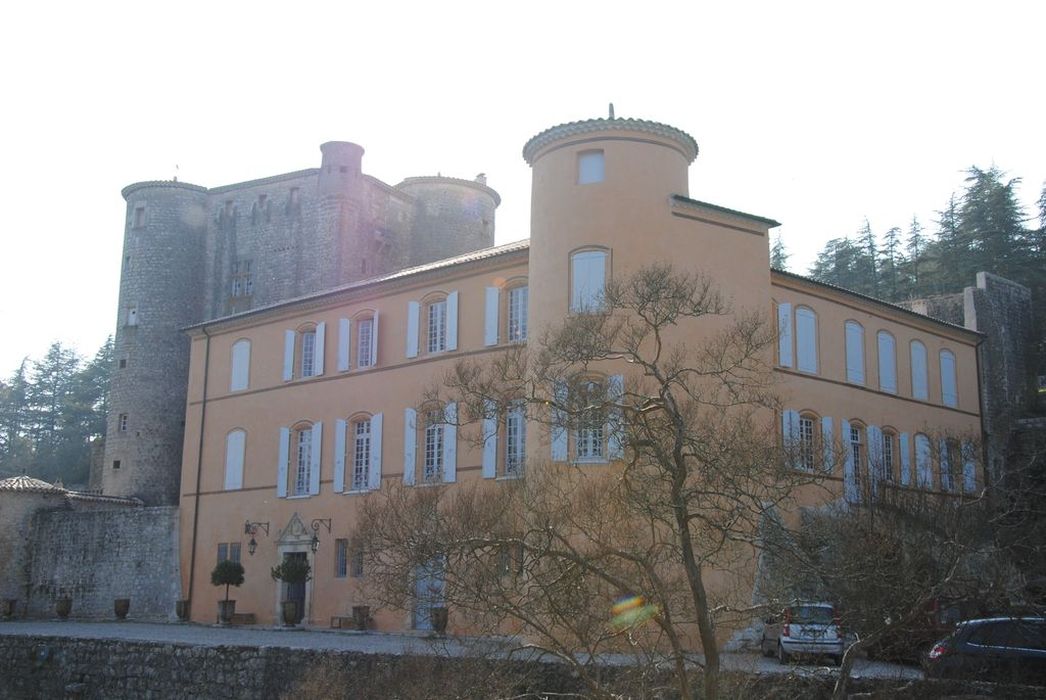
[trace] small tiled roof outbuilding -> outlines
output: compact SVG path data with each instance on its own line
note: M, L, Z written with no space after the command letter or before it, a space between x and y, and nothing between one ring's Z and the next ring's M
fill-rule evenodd
M60 486L43 481L24 474L0 480L0 492L8 491L21 492L50 493L65 493L66 489Z

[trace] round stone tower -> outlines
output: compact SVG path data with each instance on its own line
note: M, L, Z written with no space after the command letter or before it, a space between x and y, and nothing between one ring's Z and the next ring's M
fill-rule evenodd
M415 265L450 257L493 246L495 226L495 210L501 201L497 192L486 185L486 176L480 173L474 181L440 176L407 178L395 187L401 191L414 197L416 202L415 214L411 233L408 265Z
M104 457L100 482L106 495L135 496L150 505L178 503L190 342L181 329L200 320L202 315L206 188L180 182L143 182L130 185L122 191L127 207L118 313Z
M529 320L531 337L538 337L548 324L563 318L571 307L572 256L590 250L597 253L588 259L599 261L598 251L604 253L606 280L654 260L680 261L683 254L679 240L672 234L671 195L688 195L687 169L698 153L697 142L688 134L671 126L646 120L605 118L563 124L547 129L527 141L522 156L532 167L531 231L529 277Z

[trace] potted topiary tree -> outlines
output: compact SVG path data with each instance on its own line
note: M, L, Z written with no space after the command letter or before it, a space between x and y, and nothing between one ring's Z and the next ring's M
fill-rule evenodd
M307 560L303 557L289 557L271 569L271 575L274 580L282 581L290 586L295 585L303 585L311 579L311 568ZM281 610L284 626L293 627L301 619L303 611L298 610L296 600L286 599L281 602Z
M222 625L230 625L235 611L235 600L229 600L229 586L240 586L244 581L244 568L240 563L229 560L223 560L216 565L211 574L211 581L214 586L226 586L225 601L219 601L219 620Z

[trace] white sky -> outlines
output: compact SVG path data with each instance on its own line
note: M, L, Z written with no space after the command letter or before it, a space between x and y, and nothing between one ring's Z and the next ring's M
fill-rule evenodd
M172 178L212 187L320 165L320 142L350 140L365 147L363 170L393 185L408 176L436 174L470 178L483 171L504 200L497 214L497 243L528 237L530 170L519 155L526 140L552 124L604 115L611 100L618 116L663 121L693 134L702 149L690 172L691 197L778 219L794 270L803 272L827 239L853 233L867 216L877 234L918 216L925 226L963 182L964 168L994 163L1023 180L1020 197L1030 217L1046 176L1042 39L1046 2L825 2L593 2L287 3L182 0L176 3L8 3L0 13L1 115L0 180L5 222L0 232L0 376L6 377L25 355L39 357L54 339L91 354L114 329L125 206L119 190L133 181Z

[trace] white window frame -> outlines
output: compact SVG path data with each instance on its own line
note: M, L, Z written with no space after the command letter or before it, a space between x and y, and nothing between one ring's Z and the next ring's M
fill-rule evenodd
M586 249L572 253L570 257L570 312L575 313L601 313L605 311L605 293L609 255L608 251L597 249Z
M525 448L526 440L526 403L522 400L511 401L505 417L505 442L504 475L508 477L518 476L523 472L526 456Z
M443 409L436 409L427 412L424 433L424 444L422 482L427 483L442 482L445 468L444 461L445 428L444 415Z
M428 353L440 353L447 351L447 301L446 298L431 302L427 305L426 320L426 347Z
M316 329L310 329L301 331L301 354L299 363L300 373L300 377L305 378L312 377L317 375L315 363L316 333Z
M798 424L798 432L799 464L802 469L807 471L811 471L815 468L816 448L816 441L815 434L817 419L811 415L800 414Z
M364 418L351 423L352 429L352 468L351 491L363 491L368 490L370 477L372 442L371 418Z
M292 460L293 476L290 492L290 496L305 496L310 495L311 472L312 464L312 426L295 429L292 432L294 443L294 448Z
M574 433L575 462L607 462L607 433L606 416L604 411L593 410L591 411L582 411L578 416ZM598 382L588 381L585 386L592 387L598 387Z
M373 334L374 328L374 316L359 319L356 322L357 329L356 336L356 367L360 369L371 367L376 365L374 355L375 346Z
M507 340L511 343L524 342L527 338L527 319L529 299L529 289L527 284L510 288L508 295L507 332Z
M896 481L894 476L896 467L895 444L896 434L883 429L882 434L882 471L883 477L888 481Z

